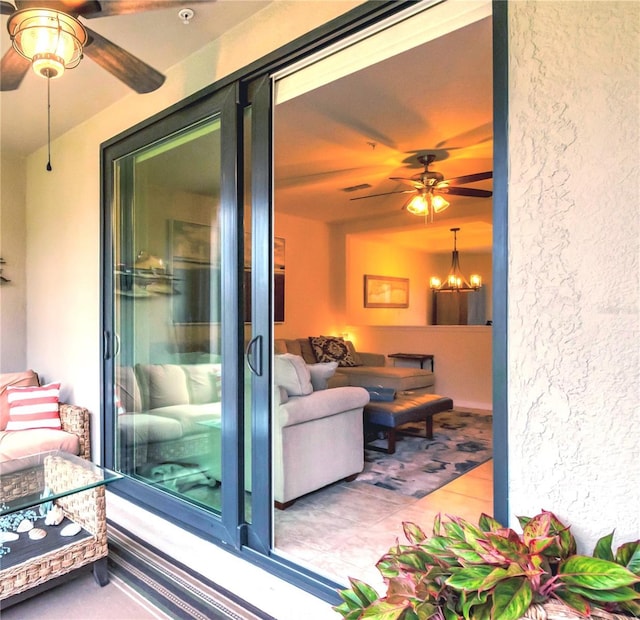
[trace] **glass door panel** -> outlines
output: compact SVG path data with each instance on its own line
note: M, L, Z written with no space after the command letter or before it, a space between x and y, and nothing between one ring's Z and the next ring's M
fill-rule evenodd
M114 224L114 329L119 341L114 366L115 464L119 471L167 493L214 512L221 512L222 448L222 388L225 366L222 351L221 250L221 124L219 115L213 116L115 161L115 176L119 195Z

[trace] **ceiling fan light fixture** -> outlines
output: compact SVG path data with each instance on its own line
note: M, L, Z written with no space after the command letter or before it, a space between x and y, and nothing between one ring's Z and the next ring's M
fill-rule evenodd
M421 193L413 197L409 202L406 207L407 211L414 215L423 216L427 215L429 212L429 203L427 197Z
M32 67L36 74L49 79L60 77L65 70L76 67L82 58L83 48L87 41L87 32L80 22L71 16L53 9L37 8L17 11L10 16L7 22L7 26L13 46L18 53L32 63Z
M450 203L440 195L433 195L431 202L434 213L439 213L443 211L449 207Z

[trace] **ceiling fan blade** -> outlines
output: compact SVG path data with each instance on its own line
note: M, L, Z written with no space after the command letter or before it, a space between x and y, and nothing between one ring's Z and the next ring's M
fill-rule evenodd
M433 190L437 193L441 193L455 195L474 197L482 197L484 198L492 196L492 191L485 190L472 188L454 187L444 187L440 188L436 188Z
M57 10L74 16L81 14L86 10L96 10L99 6L98 0L14 0L18 10L33 8L47 8Z
M0 65L0 91L4 91L17 90L32 64L16 52L14 48L10 47L2 58Z
M153 68L131 54L87 27L89 41L84 49L84 53L95 62L138 93L146 93L154 91L164 83L165 77Z
M210 3L216 0L192 0L188 2L184 0L102 0L85 3L92 6L82 10L78 13L88 19L102 17L138 13L154 10L172 8L181 6L194 5L207 2Z
M0 4L0 14L5 15L10 15L16 11L15 7L11 4L10 3L5 1L1 1Z
M478 173L473 174L465 175L458 177L446 179L445 183L461 184L465 184L492 178L494 173L491 171L486 172Z
M394 194L415 193L415 190L398 190L400 191L385 192L387 193L371 194L369 195L352 198L349 199L351 200L358 200L370 198L375 197L384 196Z

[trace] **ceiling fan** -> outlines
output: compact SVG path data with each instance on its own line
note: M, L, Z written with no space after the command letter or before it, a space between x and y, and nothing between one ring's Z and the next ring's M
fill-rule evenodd
M351 200L358 200L387 195L410 193L415 194L402 208L416 215L427 215L441 212L449 206L449 202L443 198L442 194L487 198L492 196L492 192L488 190L461 187L457 186L492 178L492 171L471 174L453 178L445 179L442 173L430 170L429 167L437 156L432 154L420 155L416 159L425 167L422 172L410 177L390 177L390 180L405 182L413 186L413 189L400 190L351 198Z
M185 1L160 0L13 0L15 4L0 0L0 14L9 16L7 26L13 41L18 22L26 24L28 20L40 20L30 22L20 34L27 45L35 39L25 29L43 26L58 37L60 32L70 36L76 48L72 64L54 64L64 59L49 57L58 55L47 54L46 63L38 69L34 56L34 71L45 77L56 77L66 68L77 66L84 54L138 93L152 92L163 84L165 77L155 69L112 42L80 23L78 18L89 19L101 17L129 14L184 5ZM3 57L0 63L0 91L14 90L18 88L33 62L24 57L12 46ZM200 2L214 0L194 0Z

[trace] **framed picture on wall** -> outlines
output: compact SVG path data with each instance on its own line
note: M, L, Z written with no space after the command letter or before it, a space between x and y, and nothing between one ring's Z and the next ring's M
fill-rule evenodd
M364 308L409 308L409 279L405 278L371 275L364 275Z
M220 304L214 302L220 299L220 270L217 264L217 252L212 254L211 227L207 225L171 219L169 233L173 275L175 279L177 292L172 299L172 319L175 324L207 324L220 322L219 309ZM216 256L216 264L212 264L212 256Z

